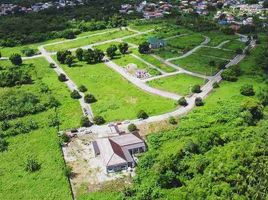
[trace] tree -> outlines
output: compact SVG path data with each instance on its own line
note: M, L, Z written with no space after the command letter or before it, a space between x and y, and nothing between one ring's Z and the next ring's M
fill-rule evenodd
M112 60L116 54L117 49L116 45L111 45L111 46L107 48L106 52L108 57L110 57Z
M258 94L258 96L257 94L258 98L263 106L267 106L268 104L268 86L267 86L263 88L262 87Z
M247 84L243 85L240 89L240 93L245 96L254 96L255 94L253 86L254 85Z
M12 54L9 59L10 60L12 64L17 65L21 65L22 63L22 59L20 54L15 54L17 53L13 54Z
M71 55L71 52L67 50L65 51L58 51L56 55L57 56L57 60L62 64L65 64L66 63L66 59L68 55Z
M95 63L99 63L102 62L103 59L105 55L103 51L99 49L95 49L94 55L95 61Z
M95 95L90 94L86 94L84 97L84 101L87 103L93 103L97 101L95 97L93 96Z
M209 63L210 66L216 66L216 62L213 60L212 59Z
M98 125L101 125L105 123L105 121L103 117L101 116L96 116L93 118L93 122Z
M222 79L228 81L234 82L237 81L237 77L235 73L232 69L227 69L223 71L221 75Z
M82 85L78 87L78 90L81 92L86 92L88 89L87 90L86 86Z
M263 3L263 8L268 8L268 0L265 0Z
M149 53L150 49L150 44L147 42L143 42L143 43L139 45L139 53L144 54Z
M250 123L252 124L256 124L256 122L260 120L261 118L262 120L263 114L263 107L260 101L257 100L252 98L249 98L245 100L241 103L240 109L242 113L244 111L248 111L250 112L252 116L252 120L254 120Z
M195 105L198 106L203 106L204 104L204 103L201 97L197 97L195 100Z
M178 104L182 106L187 106L188 104L188 103L185 97L181 97L178 101Z
M70 141L70 137L65 133L64 132L61 136L61 138L62 142L67 143L71 142Z
M84 52L82 48L78 48L76 51L76 56L79 61L82 61L83 59L83 54Z
M121 43L118 45L120 53L122 54L126 54L127 53L129 48L128 43L122 42L124 43Z
M194 85L191 90L193 93L200 93L202 91L200 85Z
M70 96L72 97L70 98L76 99L80 99L82 97L77 90L74 90L72 91Z
M218 82L214 82L213 84L213 88L219 88L219 83Z
M67 55L65 61L65 63L69 66L67 67L71 67L74 61L74 57L71 55Z
M90 123L90 119L89 121L88 117L84 116L83 115L80 121L81 128L82 127L89 127L93 125L91 121Z
M140 110L137 115L137 118L140 119L147 119L149 117L147 113L143 110Z
M137 129L136 125L132 123L133 124L129 124L128 127L129 132L133 132L137 130Z
M50 63L49 66L51 68L56 68L56 65L54 63Z
M236 49L236 53L239 54L243 54L243 50L241 48L237 48L239 49Z
M21 52L26 56L29 57L35 55L36 53L35 49L25 48L27 49L23 49Z
M66 76L66 75L61 73L58 77L58 80L62 82L64 82L68 80Z
M32 157L28 157L27 161L26 162L25 170L29 172L33 172L38 171L41 167L41 165L36 159Z

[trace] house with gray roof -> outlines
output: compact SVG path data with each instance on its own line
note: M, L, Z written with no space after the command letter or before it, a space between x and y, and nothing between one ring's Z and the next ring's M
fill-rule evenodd
M110 173L128 169L130 166L131 168L135 167L136 163L133 156L136 154L146 151L146 146L144 140L141 139L138 134L123 134L125 135L113 136L115 137L102 138L95 140L92 144L93 149L95 156L100 156L106 169L107 173Z

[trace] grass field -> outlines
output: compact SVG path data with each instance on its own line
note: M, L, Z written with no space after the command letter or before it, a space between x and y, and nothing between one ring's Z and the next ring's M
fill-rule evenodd
M132 51L133 53L141 58L146 61L157 67L162 70L166 72L172 72L177 71L174 68L169 66L157 59L152 56L153 55L147 54L140 54L136 49Z
M223 48L235 51L239 48L243 49L246 46L245 43L242 42L236 39L234 40L233 40L229 42L222 46L222 48Z
M106 121L112 121L130 119L136 118L137 112L142 109L146 111L149 115L154 115L164 113L171 110L175 108L174 101L157 96L146 93L134 86L118 74L111 69L107 67L103 64L89 65L83 62L78 63L79 67L72 67L70 68L65 65L62 65L64 69L73 81L78 85L82 84L86 86L91 93L99 100L91 105L95 116L100 115L104 117Z
M176 64L183 68L193 72L195 72L206 75L211 75L215 74L218 70L216 66L210 66L209 63L210 61L214 61L217 63L223 62L222 61L222 60L199 55L200 54L193 54L189 56L188 57L172 61L172 63Z
M59 139L56 132L56 129L48 126L50 119L56 112L52 109L33 115L28 115L22 118L12 120L12 122L31 120L38 122L39 129L26 134L20 134L16 136L10 136L6 138L9 144L7 152L0 153L0 199L27 199L31 200L38 199L71 199L70 190L67 179L64 174L64 163L59 144ZM25 85L20 87L10 88L0 88L0 93L10 90L33 92L37 95L40 95L40 84L46 84L49 88L52 94L61 104L58 109L58 114L61 122L60 129L66 129L79 126L79 120L82 114L82 112L78 101L72 100L69 92L65 85L57 80L57 74L48 67L48 63L44 59L40 58L41 59L27 60L26 64L32 63L35 67L32 73L34 80L34 84L30 85ZM41 164L41 168L38 172L30 173L25 171L25 163L28 156L34 156Z
M217 46L223 42L228 40L232 40L240 38L239 37L235 35L227 35L219 31L210 31L212 32L207 32L203 33L204 35L209 37L211 40L208 45L211 46Z
M182 54L183 56L183 52L180 50L179 49L168 46L166 46L166 47L158 49L156 49L154 50L154 54L155 54L164 59L167 59L181 56Z
M194 47L199 45L204 41L204 37L200 34L195 34L197 33L193 34L192 34L181 36L167 40L168 45L175 48L182 49L190 49L194 48Z
M197 77L192 76L185 74L180 74L176 75L163 78L153 80L147 83L152 87L154 87L163 90L179 94L185 96L191 93L191 87L196 84L201 85L203 84L205 80Z
M199 49L194 53L196 54L205 56L210 57L220 58L229 60L233 58L236 55L234 51L230 51L219 49L211 48L207 47L203 47Z
M70 40L67 42L55 45L50 45L45 47L47 51L55 52L61 50L65 50L75 48L92 44L99 42L101 42L118 38L134 34L135 33L127 30L112 30L112 31L98 35L94 36L90 36L74 40ZM109 31L108 29L107 31Z

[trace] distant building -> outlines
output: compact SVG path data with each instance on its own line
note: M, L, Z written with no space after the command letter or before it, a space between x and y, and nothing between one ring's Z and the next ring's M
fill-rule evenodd
M165 47L167 43L166 42L165 40L159 39L154 37L150 37L148 40L148 44L149 43L151 48L154 49Z
M114 136L116 137L102 138L98 139L92 143L93 151L94 149L95 156L101 156L101 157L106 168L107 173L118 172L116 171L127 170L130 166L131 168L135 167L136 163L134 159L133 155L146 151L146 146L144 141L140 138L138 134L123 134L125 135Z

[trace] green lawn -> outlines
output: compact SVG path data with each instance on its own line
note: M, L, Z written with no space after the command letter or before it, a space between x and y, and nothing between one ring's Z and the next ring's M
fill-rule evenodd
M204 41L204 37L200 34L194 33L195 34L191 34L174 38L167 40L168 45L175 48L182 49L188 49L188 50L193 48L199 45Z
M106 52L107 48L111 46L112 45L116 45L118 47L118 45L121 43L117 42L112 42L104 44L101 45L93 46L94 49L99 49L105 52ZM117 53L119 53L119 49L117 51Z
M55 45L45 46L46 50L53 52L55 52L61 50L65 50L75 48L92 44L99 42L101 42L118 38L134 34L135 33L127 30L113 30L110 32L99 35L94 36L90 36L83 38L74 40L70 40L67 42Z
M146 93L134 86L114 71L103 64L89 65L83 62L77 63L77 67L72 67L70 68L65 65L62 65L64 69L74 82L78 85L82 84L86 86L91 93L99 100L91 105L95 116L100 115L104 117L106 121L112 121L130 119L136 118L137 112L142 109L146 111L149 115L154 115L164 113L171 110L175 108L174 101L157 96Z
M147 83L152 87L154 87L163 90L179 94L185 96L189 94L192 86L197 84L201 85L203 84L205 80L197 77L192 76L185 74L180 74L172 76L171 76L153 80Z
M50 119L56 114L53 108L46 111L33 115L28 115L24 117L12 120L11 123L19 121L24 122L32 119L38 123L39 129L26 134L20 134L16 136L10 136L6 138L9 144L7 152L0 153L0 199L27 199L31 200L40 199L72 199L68 182L63 170L65 165L63 160L59 144L59 140L55 128L48 126ZM46 98L47 95L41 96L40 91L40 84L46 84L49 88L51 93L61 104L58 109L59 118L61 122L60 129L65 130L65 129L79 126L79 123L82 113L79 102L71 99L69 91L64 84L58 81L56 73L52 69L48 68L48 64L43 58L38 59L29 60L21 67L27 67L27 64L33 63L35 67L31 72L34 79L34 84L11 88L0 88L0 93L11 90L32 92L42 98ZM41 164L41 168L38 172L30 173L25 171L25 163L28 156L34 156Z
M235 58L235 53L234 51L230 51L219 49L211 48L207 47L203 47L199 49L194 53L196 54L206 56L208 56L225 59L229 59L229 60L233 58L234 56Z
M164 59L167 59L181 56L182 54L183 56L183 52L180 49L168 46L166 46L166 47L158 49L156 49L154 50L154 54L155 54Z
M222 48L223 48L235 51L239 48L243 49L246 46L245 43L242 42L236 39L234 40L233 40L229 42L222 46Z
M219 31L210 31L212 32L207 32L203 33L204 35L209 37L211 40L208 45L211 46L217 46L223 42L229 40L238 39L239 37L235 35L227 35Z
M166 72L173 72L177 70L175 69L174 68L169 66L157 59L152 56L153 55L147 54L140 54L136 49L132 51L133 53L141 58L146 61L157 67L162 70Z
M125 68L130 64L134 64L136 65L138 69L143 69L148 70L146 71L150 73L150 75L154 76L162 74L157 70L150 67L150 66L143 62L137 59L131 55L129 54L125 54L127 55L120 56L114 59L113 61L120 66L124 68Z
M172 63L179 65L181 67L190 71L200 73L200 74L211 75L215 74L218 70L216 66L210 66L209 63L211 61L216 61L214 62L219 63L223 62L222 60L214 58L209 58L211 57L204 56L197 54L193 54L189 56L184 58L172 61Z
M140 35L133 37L125 39L124 38L124 42L130 43L133 44L138 45L144 42L147 42L149 37L153 35L151 33L147 33L147 34Z

